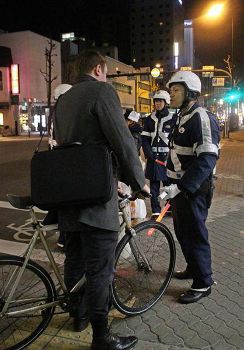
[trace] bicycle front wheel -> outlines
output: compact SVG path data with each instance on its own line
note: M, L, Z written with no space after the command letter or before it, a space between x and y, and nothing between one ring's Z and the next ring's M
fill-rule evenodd
M164 293L171 279L174 270L176 255L175 244L171 233L165 225L152 221L145 221L133 227L137 235L133 236L128 232L119 243L116 251L115 266L115 274L112 287L113 299L114 306L122 313L130 316L140 314L146 311L154 305Z
M33 308L55 300L56 296L55 287L51 278L44 269L33 261L29 260L18 285L11 299L11 301L6 311L3 312L7 299L15 281L19 270L23 265L24 259L20 257L7 255L0 257L0 350L19 350L24 349L34 341L45 329L48 325L53 315L54 307L50 307L40 310L30 310Z

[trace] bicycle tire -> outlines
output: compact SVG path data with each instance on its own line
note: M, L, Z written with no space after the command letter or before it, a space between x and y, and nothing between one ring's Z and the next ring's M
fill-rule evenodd
M112 294L114 307L125 315L130 316L141 314L149 309L161 298L169 284L173 274L176 257L176 251L173 236L167 227L161 223L153 221L145 221L133 227L136 235L132 236L128 231L117 246L115 258L115 273L112 285ZM141 245L152 270L149 272L139 254L135 244L132 245L133 239ZM153 230L153 234L148 237L149 230ZM135 259L141 260L143 265L138 261Z
M33 314L28 313L11 317L5 316L0 317L0 350L19 350L24 349L36 340L46 328L52 318L55 307L49 307L49 308L37 311L32 311ZM56 292L54 284L51 278L45 270L39 265L31 260L29 260L20 281L14 294L14 299L12 305L8 308L7 312L20 310L22 306L27 308L32 306L39 305L44 302L51 302L56 300ZM11 290L11 286L7 286L7 283L13 270L14 269L23 266L24 258L12 255L0 256L0 313L3 308L9 290Z

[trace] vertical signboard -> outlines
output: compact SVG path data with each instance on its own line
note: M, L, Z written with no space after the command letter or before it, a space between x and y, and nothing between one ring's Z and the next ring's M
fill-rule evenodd
M12 64L11 67L11 90L12 94L18 94L20 93L19 82L19 65L17 64Z

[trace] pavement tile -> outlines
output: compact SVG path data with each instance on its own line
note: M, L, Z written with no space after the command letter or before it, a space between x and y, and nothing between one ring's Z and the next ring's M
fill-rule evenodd
M135 347L134 346L134 350L170 350L170 347L167 345L156 343L145 341L139 340L139 341ZM182 350L182 348L180 349Z
M238 348L228 343L226 343L224 339L221 339L218 343L214 344L214 346L210 349L213 350L238 350L236 349L241 350L244 348Z
M233 345L236 346L237 349L244 349L244 337L241 337L237 334L233 335L230 339L229 337L228 342L229 343Z
M86 350L90 349L90 345L89 343L85 343L80 341L76 341L72 339L70 339L59 337L55 337L43 348L39 347L35 348L31 348L31 350L41 350L39 349L48 350Z
M174 334L173 330L164 337L163 338L163 343L168 345L171 346L175 346L173 345L177 346L182 345L183 347L184 343L183 340L179 337ZM160 339L162 339L161 336Z
M184 337L184 341L185 345L193 349L201 349L205 347L209 346L209 343L198 335L197 333L193 338Z

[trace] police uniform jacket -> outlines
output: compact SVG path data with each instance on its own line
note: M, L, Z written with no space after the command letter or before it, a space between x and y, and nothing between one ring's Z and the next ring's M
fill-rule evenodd
M85 75L80 79L79 83L76 84L60 98L57 104L54 122L55 133L58 144L73 142L80 142L85 145L94 144L103 144L108 146L112 150L114 157L125 171L132 190L137 191L141 190L145 184L145 179L141 164L139 160L134 140L126 124L118 96L113 86L108 83L98 81L89 75ZM91 226L113 231L119 231L118 204L117 183L115 178L114 185L113 197L106 203L84 208L74 207L59 211L59 225L61 230L66 231L79 231L81 222ZM114 161L114 174L116 178L116 165Z
M211 177L219 155L219 143L220 139L219 132L219 127L215 116L195 103L185 114L178 117L176 124L169 137L170 141L169 142L170 149L167 161L167 174L171 183L177 183L180 189L190 195L208 189L207 183Z
M159 164L154 161L157 159L162 162L166 162L167 157L169 149L168 144L168 137L172 127L173 119L171 114L166 107L161 111L154 112L144 120L144 125L142 134L142 145L143 151L147 160L146 168L145 173L146 178L152 181L167 181L166 167Z

